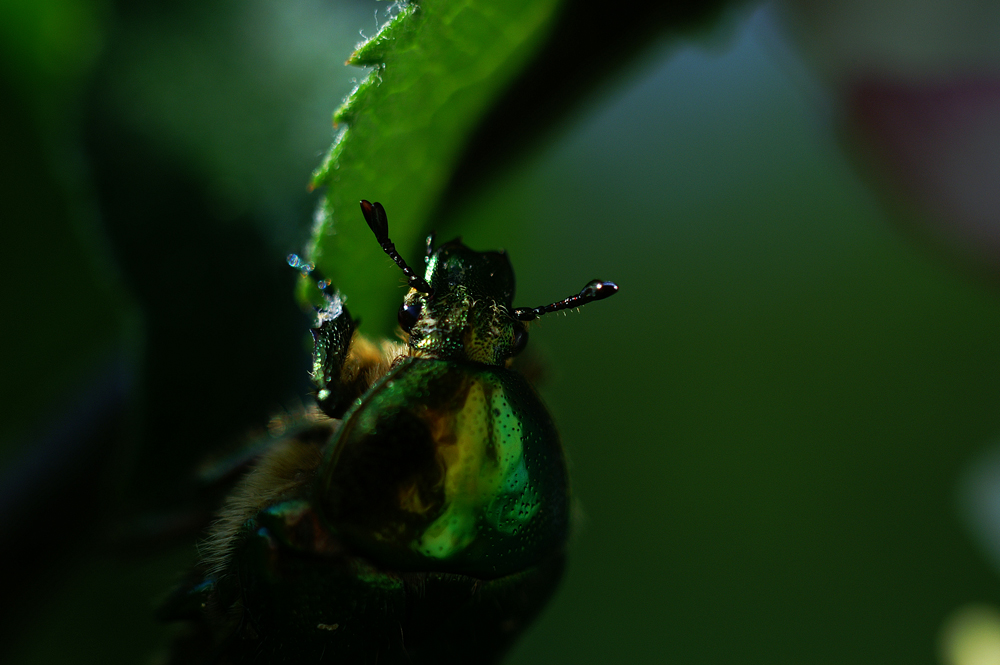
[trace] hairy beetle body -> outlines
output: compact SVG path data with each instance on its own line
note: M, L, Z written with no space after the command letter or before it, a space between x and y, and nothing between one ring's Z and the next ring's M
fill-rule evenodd
M322 301L314 328L313 375L318 408L272 444L229 498L207 542L205 558L188 585L181 587L163 607L163 618L188 621L188 632L174 644L174 663L485 663L498 661L553 593L562 574L569 523L569 485L559 434L531 385L509 365L527 341L526 320L609 296L618 289L613 283L593 280L576 296L538 308L513 309L514 275L504 252L476 252L453 240L435 249L429 238L423 278L407 266L391 242L382 205L362 202L362 212L383 248L405 272L411 285L398 314L407 344L375 344L360 336L340 294L318 281ZM291 256L289 263L307 275L312 267Z

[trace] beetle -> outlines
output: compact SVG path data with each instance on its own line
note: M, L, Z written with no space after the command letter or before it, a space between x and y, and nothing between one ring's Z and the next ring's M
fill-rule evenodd
M361 201L361 211L383 250L402 269L410 287L397 313L404 343L373 342L360 335L341 294L325 280L315 280L320 302L313 333L312 373L317 408L289 421L227 500L205 544L203 559L192 575L163 605L161 618L187 622L187 630L174 643L171 663L485 663L498 661L553 594L563 571L569 522L569 483L560 439L549 415L528 381L510 365L528 342L527 321L612 296L619 287L610 281L593 280L578 294L542 307L513 308L514 274L505 251L476 252L456 240L435 247L433 234L427 240L422 277L404 261L389 238L387 217L382 204ZM312 280L313 267L292 254L288 263Z

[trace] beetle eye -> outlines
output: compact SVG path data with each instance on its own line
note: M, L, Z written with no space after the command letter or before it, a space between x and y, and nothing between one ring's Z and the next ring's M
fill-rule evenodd
M416 323L420 316L422 309L421 303L415 303L408 305L404 302L401 306L398 312L398 322L405 332L409 332Z
M528 334L527 330L521 328L514 331L511 355L514 356L518 355L526 346L528 339Z

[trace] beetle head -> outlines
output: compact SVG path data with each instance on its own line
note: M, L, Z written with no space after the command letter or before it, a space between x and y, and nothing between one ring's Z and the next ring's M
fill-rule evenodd
M409 336L409 345L415 355L446 360L479 362L490 365L503 365L526 346L527 332L524 324L544 314L578 307L613 295L619 289L612 281L592 280L576 295L541 307L513 309L514 281L513 269L504 251L477 252L468 248L457 239L434 249L432 236L427 239L426 268L424 277L420 277L406 264L389 239L387 218L382 204L361 201L362 212L383 249L399 266L407 277L411 288L399 310L399 324Z
M444 359L470 361L499 366L522 349L526 338L525 326L514 317L512 303L515 285L514 273L506 253L502 251L476 252L454 239L427 254L424 278L433 291L428 295L414 288L406 295L399 314L400 324L409 335L409 346L419 355Z

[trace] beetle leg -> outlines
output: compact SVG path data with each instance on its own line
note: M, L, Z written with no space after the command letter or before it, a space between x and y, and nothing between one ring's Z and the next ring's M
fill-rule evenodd
M349 356L351 344L357 327L357 321L353 319L343 303L339 293L331 295L324 294L325 306L318 310L317 325L311 331L314 342L311 377L316 390L316 398L320 409L330 418L340 419L354 398L355 386L350 376Z
M311 330L314 341L312 369L312 380L316 390L317 403L324 414L335 419L342 418L347 409L370 388L372 384L387 372L396 358L406 353L403 345L385 342L378 346L357 332L358 321L351 317L339 294L335 292L332 296L324 294L326 305L318 311L318 325Z

